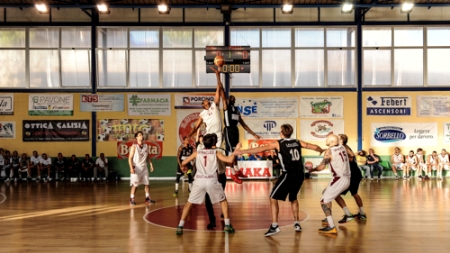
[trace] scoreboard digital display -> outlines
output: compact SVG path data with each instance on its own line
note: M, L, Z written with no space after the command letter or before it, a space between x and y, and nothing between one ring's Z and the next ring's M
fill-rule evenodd
M215 73L209 68L211 67L218 68L214 64L214 60L216 56L222 56L224 60L224 64L221 68L221 73L250 73L250 46L207 46L205 59L206 63L206 73Z

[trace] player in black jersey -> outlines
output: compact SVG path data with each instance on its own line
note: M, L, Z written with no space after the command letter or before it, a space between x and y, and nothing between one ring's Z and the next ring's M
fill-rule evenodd
M238 154L248 153L252 154L271 150L275 150L279 158L283 173L278 179L274 186L270 195L271 212L272 218L272 223L269 229L265 234L265 236L270 236L281 231L278 225L278 215L279 211L278 200L284 201L288 195L291 203L292 212L295 220L294 229L295 231L300 232L302 228L299 223L299 206L297 196L304 180L304 170L301 158L301 148L312 149L322 154L323 150L319 146L298 140L290 138L293 132L293 127L288 124L282 124L280 135L281 139L264 146L236 152Z
M177 168L176 179L174 195L175 196L178 194L179 184L181 176L185 173L181 170L181 163L188 157L193 153L193 148L189 143L189 139L186 135L183 139L183 143L178 149L177 160L178 164ZM188 177L189 187L188 186L189 191L191 190L193 179L192 173L193 171L193 167L190 163L185 167L189 167L186 173Z
M252 131L246 124L242 118L239 110L235 105L236 98L231 94L227 100L223 88L220 94L223 103L225 128L224 129L224 137L226 145L226 150L230 153L234 152L236 146L239 142L239 134L238 123L248 132L253 135L255 139L261 139L261 137ZM237 160L235 160L233 165L231 168L231 176L232 180L241 185L242 181L239 177L246 177L237 167Z

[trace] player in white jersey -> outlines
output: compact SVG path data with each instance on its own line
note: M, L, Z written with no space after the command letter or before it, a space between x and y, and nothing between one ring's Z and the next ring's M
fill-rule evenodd
M438 168L437 175L436 175L438 180L442 180L442 170L449 170L449 164L450 166L449 157L447 153L446 149L442 149L441 152L442 153L438 156L439 160L439 163Z
M150 165L150 172L154 171L153 165L149 156L148 155L148 146L143 141L143 134L140 130L135 135L136 141L130 149L128 162L130 169L130 187L131 185L130 199L129 203L133 206L136 205L135 198L135 194L137 187L141 184L145 184L145 193L146 197L145 201L147 204L156 202L150 198L149 185L149 178L147 166L147 161Z
M400 153L400 149L397 147L395 147L395 150L394 154L391 155L391 168L395 175L395 179L398 180L399 178L398 173L397 175L397 170L405 170L404 156Z
M432 175L433 171L437 171L438 167L439 167L439 163L438 158L437 151L433 151L432 154L428 155L427 160L427 174L425 178L426 179L430 179Z
M425 171L425 175L426 175L427 167L426 162L424 158L423 149L418 147L416 155L418 164L417 165L418 169L418 173L416 175L421 182L422 178L423 180L422 171Z
M28 168L28 173L29 177L32 177L33 170L36 170L37 178L36 177L36 182L38 182L41 180L40 171L39 165L42 158L39 156L37 151L33 151L33 155L30 158Z
M214 139L212 134L206 134L203 138L204 149L195 152L182 162L183 170L187 170L186 165L193 160L196 159L196 172L191 193L187 202L183 209L182 215L176 232L179 235L183 234L183 230L186 218L193 204L201 204L203 201L207 192L212 203L220 202L224 219L225 226L224 231L232 234L235 231L230 222L228 215L228 203L222 186L218 181L217 171L218 169L218 160L228 163L232 163L235 158L235 153L228 157L212 148ZM239 144L236 149L237 151L241 148Z
M331 204L333 200L349 187L350 183L350 169L349 158L345 147L339 144L338 136L331 134L326 138L326 145L330 148L325 151L324 157L320 165L315 168L311 168L309 172L324 170L328 164L332 173L333 177L327 188L324 191L320 202L328 222L327 226L318 230L320 233L329 234L337 234L338 232L331 214Z
M417 156L415 155L413 150L410 150L409 154L406 158L406 172L403 177L404 179L409 180L412 173L412 171L410 170L416 171L418 167Z
M217 136L217 140L216 147L220 148L222 143L222 121L220 115L219 107L220 97L220 93L223 88L222 84L219 77L218 81L214 99L215 100L211 103L208 99L204 99L201 106L205 109L200 113L200 116L196 123L195 127L191 131L188 137L192 137L203 123L207 124L206 125L206 134L210 134L215 133Z

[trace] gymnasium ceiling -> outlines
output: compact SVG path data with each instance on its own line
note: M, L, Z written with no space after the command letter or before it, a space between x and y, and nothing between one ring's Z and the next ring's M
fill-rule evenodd
M0 0L0 7L32 7L36 3L46 3L52 8L93 8L98 3L103 2L107 4L112 8L145 8L154 7L159 4L166 2L173 8L217 8L223 5L231 5L232 8L275 8L279 7L286 2L294 5L294 7L330 7L342 4L346 0ZM396 6L406 1L412 0L349 0L355 3L357 7L368 8L376 6L382 6L387 7L387 5ZM450 6L450 0L414 0L415 6L429 7L438 6Z

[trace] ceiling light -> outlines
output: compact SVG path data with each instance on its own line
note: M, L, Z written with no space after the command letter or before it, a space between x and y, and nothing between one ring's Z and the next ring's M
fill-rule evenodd
M168 5L164 4L160 4L159 6L158 4L158 10L159 14L169 14L171 9Z
M283 5L281 10L283 14L292 14L293 12L293 5L289 4L285 4Z
M344 2L342 6L341 13L346 14L352 13L354 8L354 7L353 3L349 2Z
M109 13L109 9L107 5L103 3L99 4L97 4L97 8L100 13Z
M35 4L35 6L37 9L39 13L48 13L49 11L49 10L45 4L41 3L42 4Z
M414 3L410 2L404 2L401 7L401 8L400 12L403 13L409 13L411 12L414 5Z

